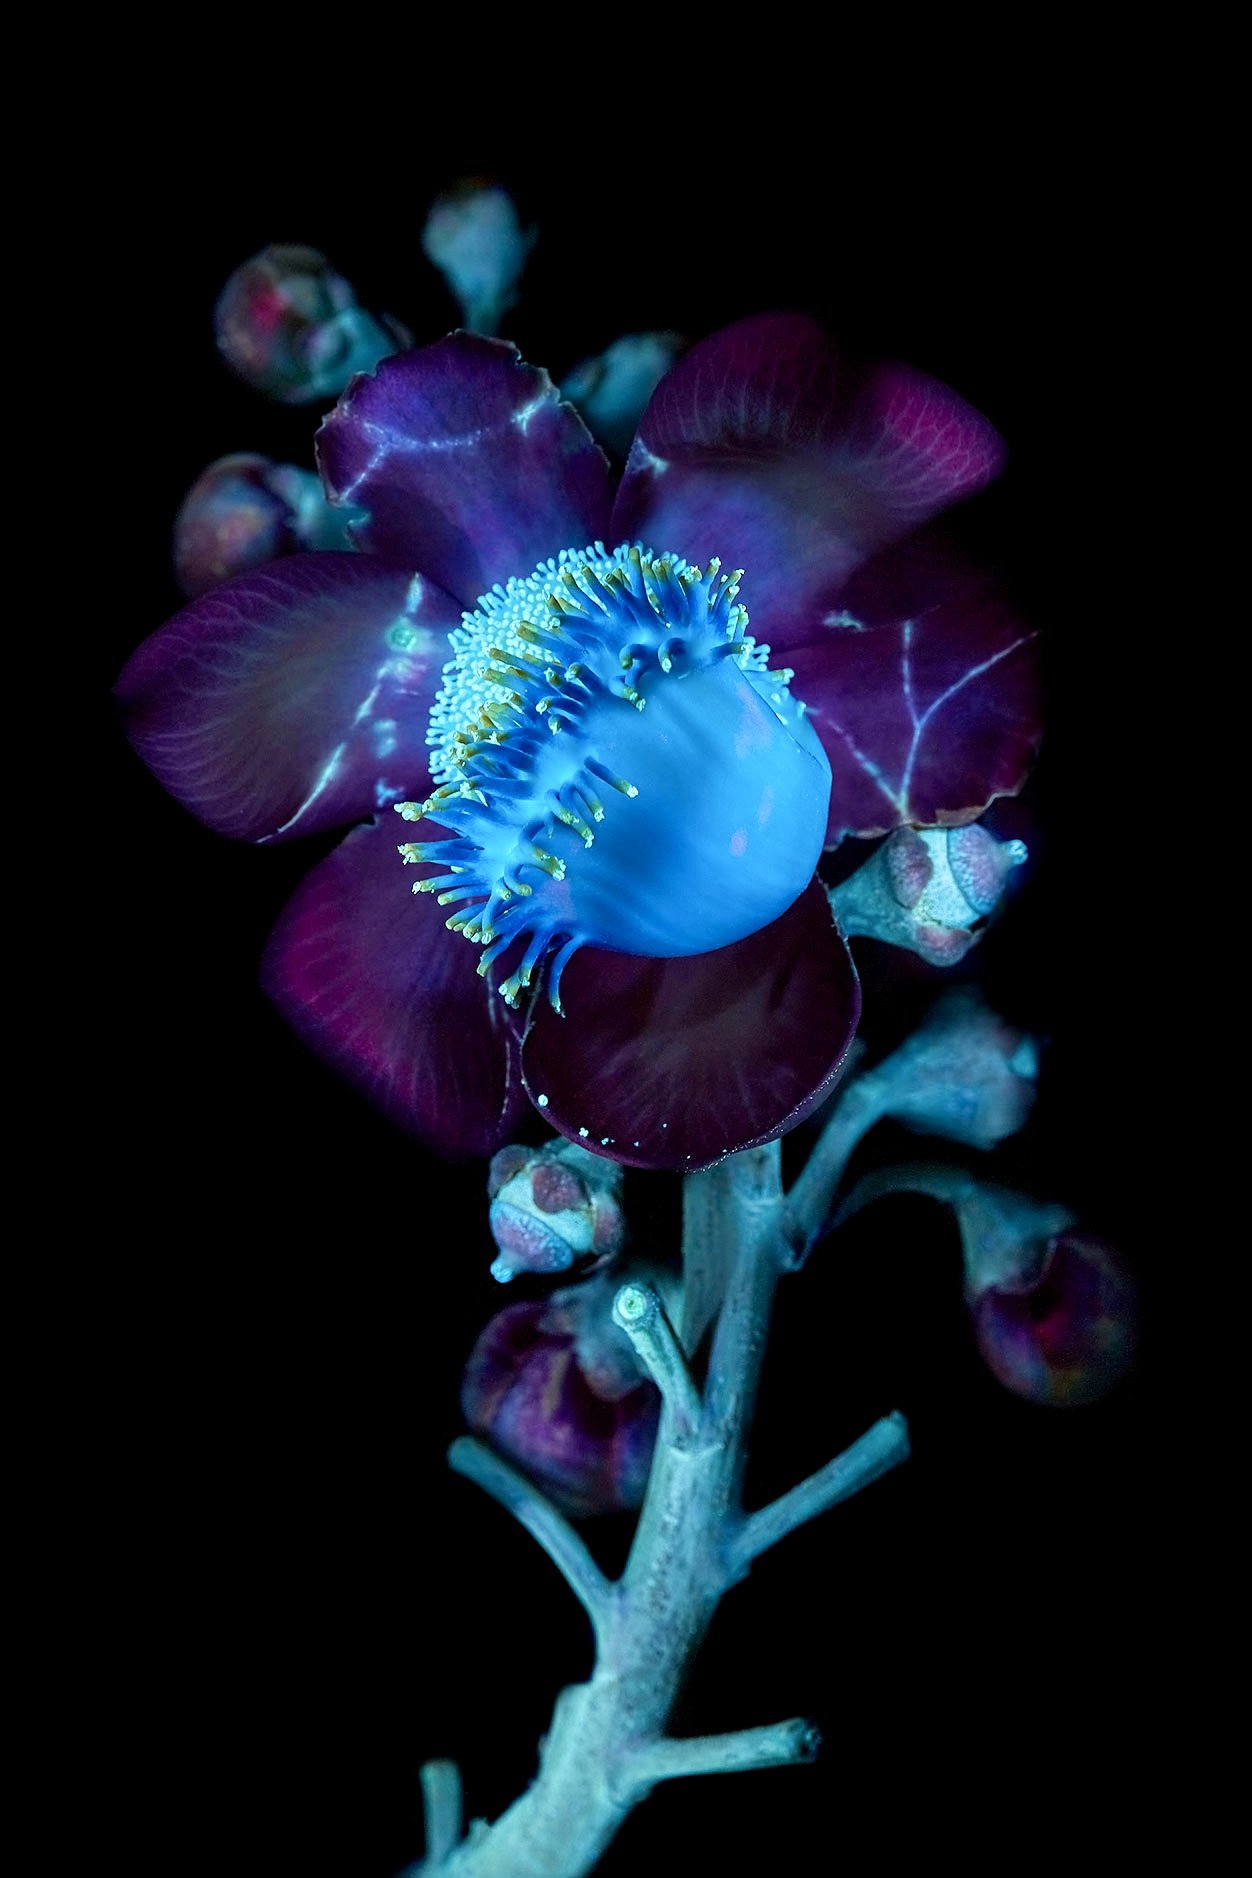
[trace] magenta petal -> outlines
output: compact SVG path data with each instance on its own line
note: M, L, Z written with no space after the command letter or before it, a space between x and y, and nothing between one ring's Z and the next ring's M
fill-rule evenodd
M795 695L803 699L832 765L828 846L849 834L871 837L904 824L949 825L974 819L995 796L1014 794L1022 785L1040 744L1042 713L1037 633L1026 628L1013 604L991 577L921 538L878 557L850 583L844 600L860 626L829 626L820 641L787 653Z
M580 548L606 535L611 496L608 462L572 406L562 402L547 373L523 362L513 345L459 331L427 347L383 361L373 375L356 379L317 433L318 460L329 491L339 499L368 509L370 518L353 530L363 547L426 571L469 608L496 583L527 574L563 547Z
M447 654L447 630L461 618L455 602L433 583L351 552L296 555L215 588L189 604L141 645L126 664L117 687L128 737L164 787L211 828L239 839L276 840L346 825L397 799L427 792L426 722Z
M445 929L446 912L432 895L411 893L412 873L396 851L406 829L393 813L372 826L353 830L330 856L310 873L283 910L262 961L262 985L301 1039L398 1125L450 1160L489 1155L510 1138L527 1109L521 1088L517 1043L508 1006L477 976L478 949Z
M835 928L825 892L815 881L779 920L741 942L698 957L652 960L588 948L574 954L561 979L562 1018L542 996L536 1000L522 1050L527 1090L549 1124L589 1149L634 1167L686 1170L708 1166L731 1152L774 1138L799 1121L827 1091L856 1029L860 989L847 951Z
M552 1314L546 1300L536 1299L507 1307L488 1323L471 1352L462 1384L462 1405L468 1424L536 1481L573 1517L637 1507L643 1499L655 1440L660 1398L654 1386L634 1374L633 1385L608 1400L597 1392L584 1367L575 1334L547 1328Z
M866 555L917 527L928 517L985 485L1000 469L1003 447L993 427L946 386L908 367L892 364L857 373L842 367L832 341L814 321L798 315L763 315L737 323L694 347L663 379L644 413L615 508L612 533L702 561L714 555L746 572L742 595L753 634L781 650L802 642L839 606L841 585Z

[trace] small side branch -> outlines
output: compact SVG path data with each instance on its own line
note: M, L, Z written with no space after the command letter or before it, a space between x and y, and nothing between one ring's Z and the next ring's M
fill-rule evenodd
M848 1449L794 1488L746 1519L730 1554L736 1571L746 1570L750 1562L794 1530L841 1501L846 1500L904 1461L909 1453L907 1422L897 1411L877 1422Z
M602 1637L613 1592L612 1584L601 1572L582 1539L552 1503L520 1473L482 1443L468 1436L453 1441L447 1457L452 1468L478 1485L507 1510L526 1528L550 1557L587 1612L599 1643Z
M856 1147L884 1113L885 1091L877 1072L866 1072L847 1084L787 1197L784 1228L796 1264L802 1264L828 1225L836 1195Z
M444 1758L425 1763L420 1771L426 1848L425 1865L427 1869L437 1868L447 1859L461 1839L463 1827L463 1805L460 1773L455 1763Z
M676 1334L657 1292L645 1284L634 1282L620 1288L613 1303L613 1320L628 1336L642 1364L662 1395L668 1423L665 1435L674 1446L687 1445L698 1432L701 1416L701 1400Z
M627 1762L626 1777L644 1791L664 1780L694 1775L740 1772L812 1761L820 1746L820 1731L806 1718L794 1718L783 1722L729 1733L682 1739L660 1739L641 1745Z

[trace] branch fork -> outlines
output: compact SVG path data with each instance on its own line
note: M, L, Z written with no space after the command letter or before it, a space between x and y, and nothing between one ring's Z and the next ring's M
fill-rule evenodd
M595 1638L595 1666L589 1680L561 1692L532 1786L495 1822L461 1835L460 1781L447 1762L429 1763L421 1775L427 1816L427 1856L410 1878L586 1878L629 1811L660 1782L685 1776L780 1766L810 1760L818 1750L818 1730L804 1717L686 1740L668 1735L667 1726L682 1681L724 1591L744 1576L752 1561L796 1528L870 1484L908 1455L904 1418L887 1415L839 1457L763 1509L745 1514L741 1499L746 1450L774 1290L793 1260L794 1223L785 1210L778 1142L732 1156L715 1169L687 1177L684 1199L684 1265L694 1284L685 1297L681 1337L655 1288L636 1280L620 1287L612 1313L662 1397L662 1412L649 1483L630 1554L620 1580L607 1580L576 1530L536 1486L482 1443L466 1436L451 1445L449 1463L508 1509L546 1551L589 1616ZM711 1324L712 1336L703 1388L696 1382L688 1357Z

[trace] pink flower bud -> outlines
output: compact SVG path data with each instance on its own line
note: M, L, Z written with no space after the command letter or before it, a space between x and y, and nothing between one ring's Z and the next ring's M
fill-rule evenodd
M1130 1368L1137 1343L1138 1289L1120 1252L1073 1224L1058 1232L1021 1240L1019 1270L980 1290L966 1285L977 1345L993 1374L1007 1388L1031 1401L1061 1406L1089 1403L1106 1395Z
M522 1271L544 1275L568 1269L577 1259L587 1257L602 1259L614 1256L625 1242L625 1227L619 1199L622 1181L622 1167L559 1137L539 1150L509 1145L494 1156L489 1170L490 1226L500 1254L490 1269L501 1283Z
M301 549L351 548L347 524L361 512L349 506L333 507L326 501L319 478L313 473L251 453L236 453L218 459L207 467L186 495L175 522L173 557L176 576L185 594L193 598L227 579Z
M897 829L856 872L832 891L832 904L840 927L847 937L866 936L913 951L933 965L950 966L961 960L980 937L988 916L998 907L1010 874L1028 858L1025 844L1019 840L1000 842L977 822L950 829Z
M285 404L299 404L336 398L356 373L371 371L381 360L412 343L409 335L392 320L376 320L357 305L353 289L318 250L300 245L271 245L233 272L214 309L218 348L231 368L254 388Z
M546 1300L527 1301L506 1308L488 1323L471 1353L462 1385L462 1407L469 1425L545 1490L556 1503L574 1517L635 1508L643 1501L659 1415L660 1395L650 1382L640 1379L626 1335L613 1326L606 1299L587 1300L603 1321L604 1336L620 1339L625 1354L619 1366L604 1358L591 1375L580 1359L579 1338L569 1324L577 1308L568 1301L554 1312ZM609 1399L592 1384L606 1380L617 1392Z

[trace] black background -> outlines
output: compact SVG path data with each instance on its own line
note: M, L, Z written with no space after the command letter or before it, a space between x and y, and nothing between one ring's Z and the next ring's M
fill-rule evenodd
M70 1483L92 1554L76 1582L84 1737L128 1770L108 1806L138 1868L389 1878L421 1850L416 1769L436 1753L461 1761L471 1813L494 1817L527 1781L556 1690L591 1666L585 1623L552 1568L517 1526L444 1467L464 1354L503 1296L490 1280L482 1169L440 1165L391 1130L296 1044L255 988L256 959L310 851L238 849L198 828L152 781L114 728L108 690L128 652L180 602L168 565L172 514L206 462L237 448L308 462L317 413L275 410L232 378L213 350L212 305L230 269L270 241L307 241L423 341L455 324L456 311L419 245L433 193L476 168L508 181L541 235L505 333L556 376L624 331L673 326L694 338L750 311L790 306L816 312L851 349L905 358L961 390L1007 437L1010 469L960 521L971 544L996 551L1031 617L1048 631L1048 740L1031 792L1032 867L978 960L1003 1010L1047 1039L1039 1103L1026 1135L994 1157L997 1176L1065 1201L1127 1250L1144 1282L1147 1325L1139 1373L1103 1405L1060 1413L1015 1401L984 1371L968 1336L952 1229L922 1201L879 1211L824 1250L784 1289L770 1346L750 1486L760 1500L792 1483L892 1407L908 1413L916 1451L908 1468L783 1545L725 1600L675 1725L696 1733L808 1712L827 1738L817 1767L664 1789L629 1821L601 1870L826 1871L862 1843L872 1868L947 1851L976 1864L1069 1853L1079 1832L1090 1860L1151 1829L1156 1802L1109 1771L1143 1766L1156 1736L1147 1591L1161 1520L1149 1495L1158 1358L1160 986L1151 954L1138 647L1145 540L1126 359L1142 341L1152 248L1141 148L1098 135L1080 88L1023 108L1016 86L976 80L888 107L895 74L879 65L853 111L844 79L793 115L729 111L716 73L692 73L672 110L652 94L642 131L592 134L597 110L622 124L632 84L531 86L513 118L467 109L454 136L388 102L386 144L342 127L343 74L324 78L305 118L243 88L214 107L148 109L143 135L113 148L96 241L114 288L91 333L108 382L96 563L114 598L89 639L104 877L89 891L91 1042L76 1070L99 1158L92 1210L113 1250L74 1279L93 1351ZM639 1237L672 1232L678 1195L665 1177L627 1177ZM613 1561L628 1536L612 1522L589 1537Z

